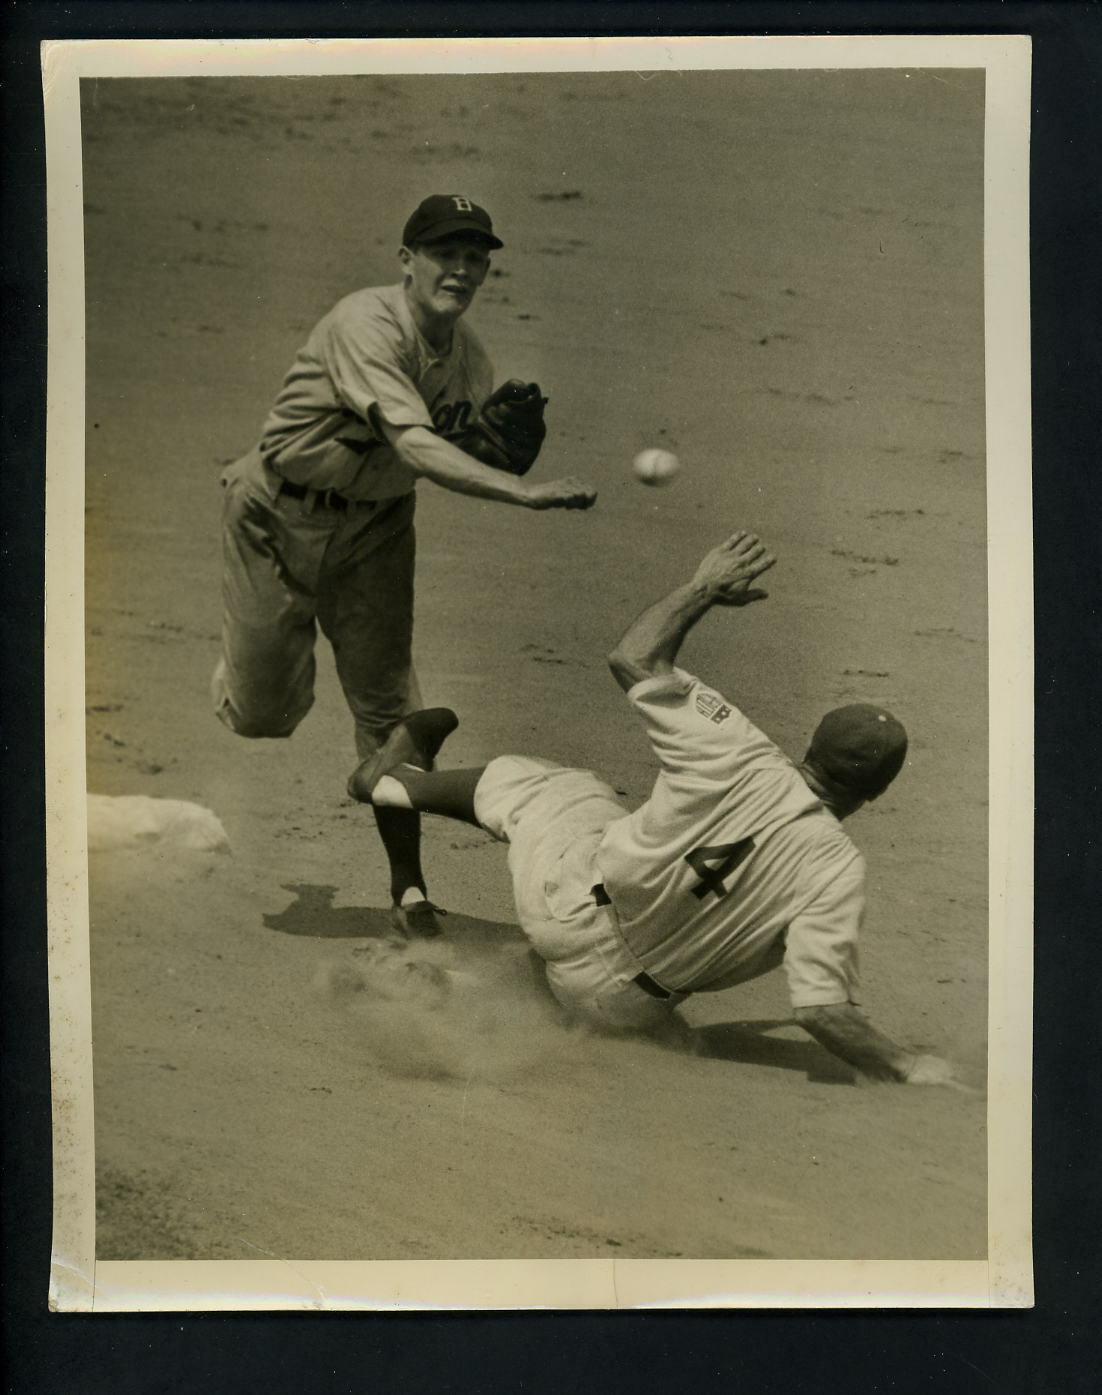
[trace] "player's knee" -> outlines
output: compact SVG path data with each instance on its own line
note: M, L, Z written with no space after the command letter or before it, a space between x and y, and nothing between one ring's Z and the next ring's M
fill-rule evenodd
M267 706L256 706L244 709L224 698L215 703L215 714L224 725L239 736L254 739L277 739L290 737L309 709L308 705L298 710Z
M246 685L242 692L241 686L228 682L225 664L220 662L212 677L210 695L215 714L224 725L236 734L248 738L276 739L290 737L314 703L312 693L257 691L258 685Z
M291 723L245 719L235 716L228 719L221 711L219 715L225 724L237 735L251 739L280 739L290 737L298 723Z

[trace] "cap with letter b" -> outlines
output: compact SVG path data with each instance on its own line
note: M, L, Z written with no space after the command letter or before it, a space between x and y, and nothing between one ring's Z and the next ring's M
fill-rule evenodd
M426 197L406 222L402 236L403 246L411 247L418 242L429 243L466 236L482 242L490 249L502 248L504 244L494 233L491 218L487 211L465 196L453 194L437 194Z
M823 717L813 735L806 759L847 792L863 800L873 800L883 793L902 768L907 750L907 736L904 727L890 712L870 704L854 704L832 710Z

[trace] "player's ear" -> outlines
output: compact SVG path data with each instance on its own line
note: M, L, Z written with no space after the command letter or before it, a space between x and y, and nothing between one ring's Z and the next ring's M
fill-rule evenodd
M402 244L398 250L398 259L404 271L408 276L413 258L413 253L411 249Z

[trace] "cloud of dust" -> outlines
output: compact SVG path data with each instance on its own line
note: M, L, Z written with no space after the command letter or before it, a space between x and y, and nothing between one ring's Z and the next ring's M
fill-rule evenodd
M426 941L409 945L369 944L354 951L350 958L320 963L311 986L319 999L330 1008L340 1030L354 1034L356 1044L378 1067L401 1077L468 1080L471 1075L511 1075L536 1065L551 1051L559 1058L570 1033L542 980L542 970L533 966L524 951L502 950L492 954L461 953L448 943Z

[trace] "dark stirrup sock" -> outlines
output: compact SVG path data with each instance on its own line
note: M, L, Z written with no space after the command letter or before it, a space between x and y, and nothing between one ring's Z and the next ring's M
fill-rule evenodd
M386 812L422 812L450 818L481 827L475 813L474 802L475 791L485 768L423 772L405 765L392 771L389 777L397 782L408 796L414 810L386 810ZM385 777L377 793L385 798ZM376 816L385 811L385 805L376 805Z
M400 903L403 895L410 887L417 887L424 893L425 882L420 859L420 815L413 809L382 807L375 807L373 811L378 831L389 861L391 895L395 904Z

